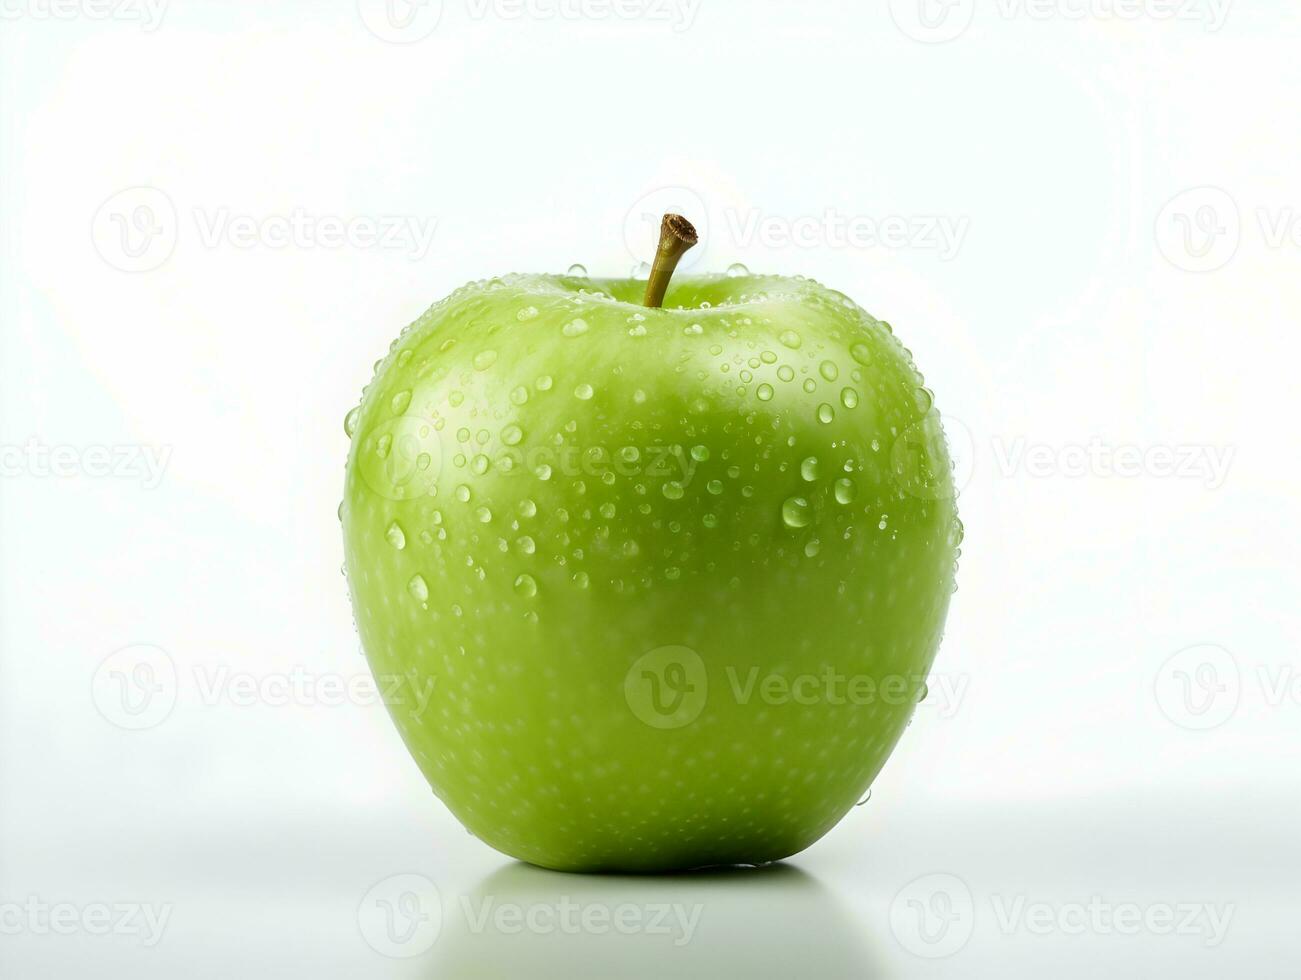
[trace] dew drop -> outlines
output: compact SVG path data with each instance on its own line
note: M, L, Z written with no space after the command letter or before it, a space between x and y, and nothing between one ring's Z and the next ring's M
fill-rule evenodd
M833 362L829 360L823 360L819 367L819 371L823 378L829 381L835 381L838 377L839 373L837 365Z
M589 589L590 581L590 577L586 571L578 571L572 576L572 580L576 587L583 590Z
M536 544L532 537L526 535L520 537L517 542L517 546L521 553L528 555L534 554L536 550Z
M553 385L553 380L551 376L547 375L541 375L536 382L537 391L547 391L551 389Z
M350 410L346 415L343 423L345 434L350 438L354 435L359 421L360 413L360 405Z
M781 511L782 520L788 527L797 528L808 526L811 520L809 503L806 498L793 496L786 499L783 504Z
M590 400L594 394L594 389L590 384L584 383L577 386L574 390L575 397L582 401Z
M856 342L850 349L851 356L860 364L867 365L871 363L871 351L867 344L862 342Z
M848 478L840 478L835 482L834 491L835 498L837 502L843 505L847 505L855 499L856 493L856 487L852 480Z
M728 266L726 270L726 274L728 278L738 278L750 275L748 268L743 264L738 262Z
M811 558L816 556L820 550L820 542L816 539L811 539L805 544L804 551L805 556Z
M531 305L521 308L517 313L517 321L524 322L533 319L538 315L538 311L536 307Z
M779 341L785 346L791 349L797 349L801 347L802 343L802 337L796 331L787 329L779 335Z
M537 584L534 578L530 575L526 573L518 576L514 582L514 589L517 594L527 598L531 598L537 594Z
M841 401L845 408L852 409L858 406L859 400L859 396L856 390L850 387L845 387L841 393Z
M579 263L574 263L567 269L567 275L578 278L588 278L588 271L585 266Z
M517 406L525 404L528 401L529 395L527 388L523 386L518 386L511 391L509 398Z
M668 481L662 485L662 492L664 497L671 500L681 499L684 494L684 489L681 483L674 481Z
M771 400L775 391L769 383L761 383L756 390L756 397L761 401L765 402Z
M566 337L577 337L587 333L589 329L588 323L583 318L576 318L565 325L562 329L562 334Z
M826 403L822 403L817 410L817 417L819 422L823 424L830 424L834 419L835 415L833 407Z
M419 601L423 603L427 602L429 594L427 584L421 574L417 573L409 580L407 588L410 594Z
M481 523L490 523L493 515L490 509L485 506L481 506L476 509L475 514L477 520Z
M913 391L914 404L919 414L924 416L929 412L933 404L933 398L930 392L924 387L919 387Z
M406 538L403 530L397 521L393 521L388 527L386 531L386 538L389 544L400 551L406 547Z
M473 365L475 369L480 371L488 369L496 362L498 355L496 351L492 349L487 349L477 353L473 359Z
M706 462L710 457L710 451L705 445L697 445L691 448L690 453L691 458L697 462Z
M800 468L800 472L803 479L807 482L813 482L818 479L819 465L816 457L808 457L802 461Z
M530 518L536 515L537 511L536 503L531 498L525 498L519 502L518 508L521 515L527 518Z
M523 432L520 426L512 424L503 429L501 435L501 441L507 446L515 446L519 444L523 437Z

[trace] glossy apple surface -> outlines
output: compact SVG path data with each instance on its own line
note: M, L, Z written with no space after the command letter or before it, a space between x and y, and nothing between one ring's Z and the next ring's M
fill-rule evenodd
M889 330L846 297L810 281L777 277L687 277L673 282L662 310L639 306L643 282L552 276L509 276L463 287L402 331L346 423L352 439L341 511L349 583L362 642L402 737L436 793L475 836L507 854L550 869L651 871L781 859L820 838L865 794L907 724L941 639L960 538L950 466L936 411L910 356Z

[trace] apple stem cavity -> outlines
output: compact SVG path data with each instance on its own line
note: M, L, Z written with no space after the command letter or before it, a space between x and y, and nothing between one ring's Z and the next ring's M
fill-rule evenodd
M666 213L662 219L659 243L647 284L643 305L649 308L660 308L671 278L682 256L698 242L698 234L692 223L680 214Z

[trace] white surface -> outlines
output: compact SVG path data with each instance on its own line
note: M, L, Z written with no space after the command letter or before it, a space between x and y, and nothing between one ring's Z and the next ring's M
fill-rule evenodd
M381 3L172 4L143 20L21 0L0 20L0 440L5 452L0 490L0 965L8 976L555 976L1294 975L1301 963L1295 932L1301 705L1295 372L1301 287L1300 13L1284 2L1182 4L1198 20L1165 19L1169 4L935 4L928 34L911 0L880 3L565 4L447 4L414 8L413 33L386 26ZM831 283L895 325L935 389L963 463L964 566L931 696L864 806L809 852L762 874L627 881L554 876L513 865L468 836L433 798L364 685L339 700L318 683L365 683L342 580L335 515L345 454L341 418L398 328L462 281L516 269L625 274L648 240L643 216L668 206L705 220L695 266L800 273ZM545 926L564 897L588 908L700 907L690 942L646 928L630 936ZM391 959L373 917L416 874L433 882L441 910ZM178 679L143 715L124 714L110 670L142 661ZM124 923L100 936L99 905L149 904L167 917L158 943ZM28 900L72 907L67 934L45 934ZM535 917L519 936L472 917L505 905ZM156 235L121 242L121 224L145 205ZM867 237L902 220L902 242ZM373 245L367 222L396 237Z

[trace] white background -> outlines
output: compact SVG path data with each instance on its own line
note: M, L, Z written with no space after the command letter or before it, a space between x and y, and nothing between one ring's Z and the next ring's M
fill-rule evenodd
M690 0L383 3L3 0L0 24L0 549L0 966L9 977L664 976L1295 975L1301 698L1295 373L1301 310L1301 13L1284 0L1117 0L788 3ZM359 686L342 701L312 685L366 681L342 578L336 509L346 448L341 419L398 329L463 281L516 270L622 275L648 255L649 216L671 207L698 219L706 236L693 267L806 274L839 288L894 325L934 387L959 458L966 543L938 680L868 802L787 867L751 874L624 880L551 875L515 865L468 836L432 796L375 698ZM589 909L697 909L692 936L547 927L563 898ZM150 681L158 693L144 714L124 713L120 677ZM505 906L535 916L517 935L473 916ZM380 915L387 898L415 917L395 947ZM167 916L158 932L114 909L133 903Z

